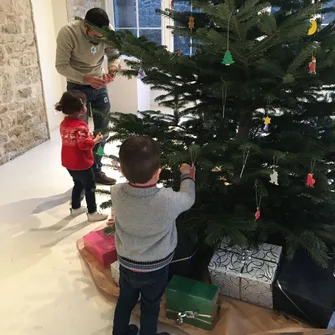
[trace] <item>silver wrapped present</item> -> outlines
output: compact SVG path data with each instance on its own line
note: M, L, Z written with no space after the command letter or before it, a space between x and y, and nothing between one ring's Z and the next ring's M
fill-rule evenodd
M282 247L269 244L261 244L257 249L245 248L237 246L231 246L224 240L219 248L214 254L208 267L212 283L220 287L220 293L224 295L251 303L269 308L273 308L273 299L272 286L275 279L276 273L282 250Z

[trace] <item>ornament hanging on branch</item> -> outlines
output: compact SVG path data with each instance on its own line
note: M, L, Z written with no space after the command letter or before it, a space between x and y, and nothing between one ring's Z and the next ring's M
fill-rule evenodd
M278 159L275 155L273 158L273 166L272 173L270 175L270 183L275 185L277 186L279 185L278 180L278 174L277 170L278 166Z
M195 24L194 19L195 21L194 17L190 16L192 17L189 17L189 19L188 26L191 31L192 31L193 28L194 30Z
M102 146L100 144L99 146L96 153L97 155L102 156L104 155L104 150Z
M317 21L314 19L312 19L311 22L311 26L308 31L308 35L310 36L315 34L317 30L318 26L317 25Z
M221 77L222 83L223 81L222 92L222 113L224 119L225 116L225 112L227 96L228 85L226 81L224 81Z
M224 57L222 61L222 65L223 64L227 66L231 66L230 65L235 63L235 62L232 57L231 53L228 49L225 53Z
M312 74L316 74L316 57L312 56L311 62L309 64L309 73Z
M199 152L201 151L200 146L196 145L191 145L189 149L191 161L191 169L190 171L191 177L194 181L195 180L196 166L195 167L197 157Z
M266 132L270 131L269 130L269 126L271 123L271 119L268 115L264 120L264 126L263 130Z
M229 66L232 64L236 63L235 62L233 59L232 55L229 49L229 44L230 26L230 22L233 15L233 12L232 12L228 20L227 27L227 49L224 55L224 57L221 63L224 65Z
M243 156L242 154L243 164L242 169L240 174L240 178L242 178L247 162L249 155L250 151L250 147L244 147L243 150Z
M315 160L313 159L312 158L310 170L311 171L307 176L306 185L312 188L314 188L314 185L316 181L314 178L314 172L315 164Z
M138 79L142 79L146 77L146 75L145 71L141 68L140 69L138 72Z
M261 216L261 203L263 196L258 180L256 180L255 183L255 190L256 204L255 221L259 220Z

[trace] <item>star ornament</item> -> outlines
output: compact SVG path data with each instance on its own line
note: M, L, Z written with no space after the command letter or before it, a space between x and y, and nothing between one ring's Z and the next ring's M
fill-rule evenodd
M271 124L271 118L267 116L264 120L264 124L267 125Z

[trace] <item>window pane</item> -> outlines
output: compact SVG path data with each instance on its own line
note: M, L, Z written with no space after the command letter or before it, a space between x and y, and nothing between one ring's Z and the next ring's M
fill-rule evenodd
M184 55L190 55L190 37L181 35L178 35L176 32L174 35L174 51L180 50ZM191 5L189 1L175 1L174 10L178 12L191 12ZM178 26L178 22L175 22L175 25Z
M137 37L137 30L135 29L123 29L117 28L114 30L119 31L130 31L133 35Z
M161 45L162 41L162 34L161 29L140 29L140 36L144 36L148 38L148 40L149 40L156 43L156 44Z
M156 13L156 9L160 9L161 7L161 0L138 0L139 10L139 27L161 27L161 15Z
M119 28L126 27L132 28L132 27L136 28L136 1L134 0L113 0L114 6L115 28Z
M175 1L174 4L174 10L180 12L191 11L191 6L189 1Z
M335 13L333 12L331 13L327 13L322 16L322 24L328 24L332 22L335 18ZM326 8L335 7L335 0L331 1L330 2L323 5L323 8Z
M174 49L175 51L180 50L185 55L190 55L190 38L186 36L178 35L175 34L174 37Z

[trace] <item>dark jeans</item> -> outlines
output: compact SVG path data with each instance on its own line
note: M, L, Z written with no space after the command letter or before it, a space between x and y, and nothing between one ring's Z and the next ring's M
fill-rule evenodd
M120 293L115 311L113 333L113 335L126 335L130 321L131 313L137 302L139 297L139 293L141 293L141 298L140 335L156 335L157 331L157 326L160 308L160 304L162 296L166 288L168 280L168 266L157 271L145 273L137 272L133 272L121 266L120 267Z
M85 170L68 170L73 179L74 185L72 192L72 197L71 204L73 209L77 209L81 207L81 195L83 190L85 190L85 196L87 204L88 213L93 213L97 211L97 208L95 194L96 185L95 182L92 168Z
M82 92L86 94L87 100L87 107L88 111L92 110L93 115L94 129L94 133L102 132L102 133L106 132L109 122L108 115L111 107L107 87L105 86L100 89L95 89L88 85L84 85L76 84L68 82L67 87L68 90L77 90ZM99 173L101 170L102 165L101 161L102 157L95 154L95 158L95 162L92 168L95 175ZM93 151L96 153L100 145L103 147L105 146L105 140L99 144L96 145ZM86 121L88 123L88 113Z

